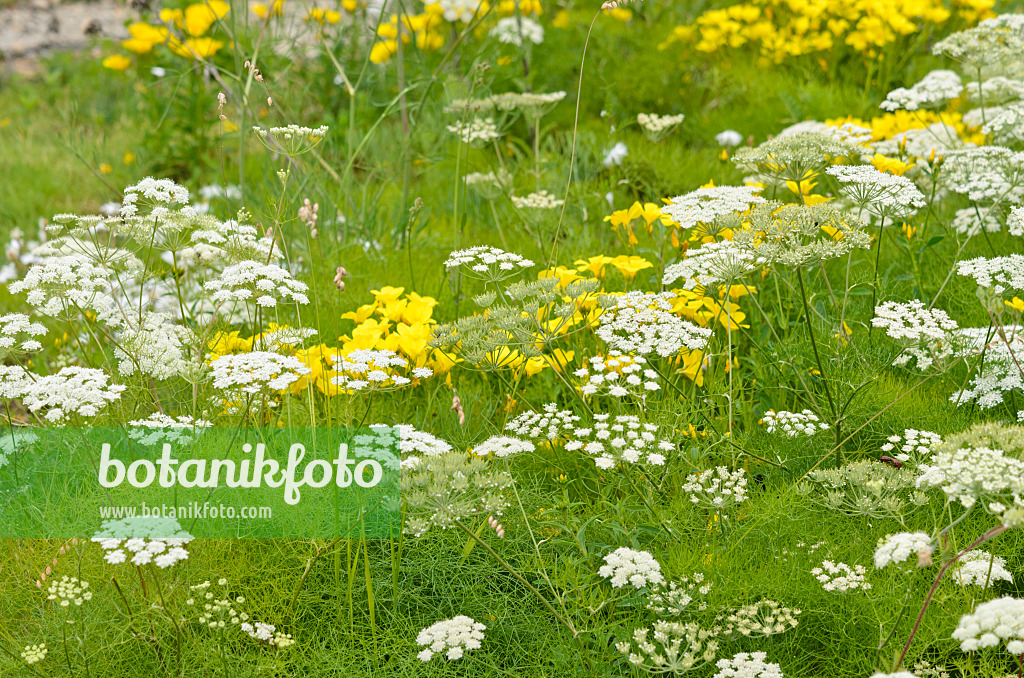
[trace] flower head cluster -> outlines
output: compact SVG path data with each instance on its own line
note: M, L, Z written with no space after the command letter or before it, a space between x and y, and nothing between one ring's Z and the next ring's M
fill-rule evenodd
M298 304L309 304L309 299L305 293L308 289L307 285L294 279L288 271L275 264L267 264L251 260L247 260L225 268L217 278L204 284L206 291L212 293L211 298L216 302L254 301L259 307L275 307L279 299L292 301Z
M767 636L779 634L794 628L798 625L797 616L801 614L801 610L793 608L788 608L773 600L764 600L744 606L721 619L723 636L741 635L745 637L754 637Z
M911 216L920 208L925 205L925 197L913 182L907 177L881 171L870 165L858 165L852 166L842 165L828 168L827 173L835 177L840 182L843 193L855 204L876 216L892 219Z
M161 313L146 313L137 327L132 327L125 329L115 349L115 355L119 361L118 369L121 374L129 376L138 373L150 376L157 380L163 380L177 376L185 372L190 364L182 349L190 343L196 343L195 333L187 327L174 324L169 316Z
M933 432L914 429L905 429L903 435L895 434L887 438L887 442L881 446L881 451L892 456L899 461L905 463L910 462L917 466L931 454L936 445L942 442L942 437Z
M489 463L480 457L453 451L439 455L418 457L415 464L408 463L408 459L403 460L403 471L400 482L401 494L406 503L406 516L405 532L416 537L422 536L432 527L447 529L455 526L459 521L480 515L501 515L509 504L503 491L515 482L507 473L493 469Z
M541 44L544 39L544 31L543 26L533 19L525 17L508 17L500 19L490 30L490 35L502 43L521 47L526 43Z
M899 88L890 92L885 100L879 105L883 110L890 111L902 110L915 111L924 108L942 107L951 100L958 98L964 87L962 80L956 72L948 70L935 70L926 75L923 79L910 88Z
M108 298L110 272L107 268L94 264L91 259L81 254L45 257L41 263L32 266L21 280L10 283L9 288L13 294L25 293L27 302L43 315L56 317L64 315L73 309L90 310L96 311L103 320L108 320L111 305Z
M296 643L291 634L287 634L276 630L276 626L272 624L256 621L253 625L248 622L242 622L239 626L240 630L255 639L278 649L286 649Z
M344 355L334 355L330 356L338 375L331 377L331 383L349 391L372 390L376 391L396 389L410 384L412 379L397 373L395 369L404 369L408 367L408 361L390 349L355 349ZM412 368L411 374L413 378L427 378L433 375L433 370L425 367Z
M985 359L981 370L971 377L970 387L953 393L949 399L960 406L975 403L982 409L990 409L1003 403L1005 393L1015 390L1024 390L1024 377L1017 365L1024 353L1024 333L1019 326L1004 326L991 335L989 328L965 328L956 333L956 339L964 345L958 347L964 355L975 355L984 351Z
M691 671L713 661L717 654L719 644L714 631L701 628L697 624L662 621L656 621L651 628L635 628L631 641L621 641L616 643L616 648L625 655L633 666L654 674L673 674L677 675Z
M991 500L984 507L992 513L1002 513L1007 508L997 500L1024 494L1024 461L1004 453L1003 449L996 449L983 445L954 446L946 442L937 449L927 464L921 464L921 474L916 481L919 488L940 488L950 500L958 501L966 508L970 508L979 500Z
M46 334L47 330L45 326L40 323L31 322L28 315L17 313L0 316L0 355L12 352L27 352L41 350L42 344L34 338Z
M141 202L150 206L187 205L190 199L189 190L169 179L156 179L152 177L147 177L136 184L125 188L123 192L122 206L120 210L121 216L128 218L136 216L138 212L138 204Z
M294 356L285 356L277 353L262 351L223 355L210 364L214 387L221 390L237 391L243 394L258 395L266 390L281 391L288 388L303 376L310 374L311 369Z
M892 301L885 302L875 308L875 315L872 319L872 325L885 330L887 336L900 342L906 349L893 363L903 365L915 358L918 369L926 370L937 360L950 355L950 333L957 329L957 323L949 317L947 313L940 309L929 309L919 300L912 300L904 303Z
M34 382L25 382L25 390L21 395L24 404L32 413L42 409L47 409L45 419L50 422L59 423L65 422L73 414L88 418L96 417L109 403L119 399L126 387L122 385L108 384L109 377L102 369L70 366L61 369L57 374L37 377Z
M990 205L1005 204L1015 205L1024 200L1024 152L998 146L983 146L950 151L944 155L943 176L939 181L942 187L967 197L976 204Z
M682 123L685 118L685 114L669 115L660 115L653 113L640 113L637 117L637 121L641 128L649 139L656 142L662 138L677 126Z
M843 592L859 589L868 590L872 585L865 580L865 567L858 565L852 567L844 563L825 560L822 565L811 570L811 574L820 582L826 591Z
M80 607L84 601L89 601L92 597L92 593L89 589L89 583L85 581L81 581L75 577L69 577L65 575L58 581L52 582L48 589L47 600L56 600L61 607L67 608L73 605Z
M994 585L996 581L1006 581L1013 584L1013 576L1006 567L1006 562L1003 558L982 551L972 550L962 556L957 562L951 573L955 581L962 586L978 586L984 588L988 588Z
M589 359L588 366L574 372L575 376L583 380L580 390L584 396L607 395L617 398L630 396L643 400L647 392L659 390L658 375L656 371L645 367L647 360L641 356L627 356L616 350L611 350L606 357L596 356Z
M755 247L758 255L765 261L790 266L815 266L824 261L845 256L855 249L869 247L871 239L862 222L848 211L830 203L807 206L772 201L754 207L749 218L751 229L736 232L734 241L741 245Z
M544 189L524 196L511 196L511 200L517 209L523 209L548 210L558 208L564 204L564 200L556 197Z
M955 631L952 635L953 639L960 641L962 651L969 652L996 646L1003 642L1010 653L1016 655L1024 654L1024 600L1007 596L998 599L979 604L973 613L962 616Z
M764 203L765 199L757 195L763 188L754 186L719 186L715 187L700 188L689 193L671 198L671 204L662 207L662 213L669 216L684 229L692 228L698 224L710 224L719 218L747 211L754 204Z
M949 226L959 234L972 237L984 232L996 233L1001 230L1002 226L995 212L990 207L970 207L957 210Z
M188 553L184 547L194 538L175 520L170 518L148 517L134 517L122 519L105 521L91 539L105 551L104 560L110 564L119 564L127 562L137 567L151 563L162 569L169 567L188 558Z
M440 9L441 7L445 20L451 22L461 21L465 23L471 22L481 5L481 0L439 0Z
M596 334L612 348L626 354L648 355L654 353L662 357L670 357L685 349L689 351L703 350L713 333L710 329L700 327L682 319L672 313L671 293L660 294L633 291L611 298L614 304L603 313Z
M400 424L392 427L382 424L374 424L369 427L375 431L385 430L398 432L398 446L403 459L422 456L427 457L435 457L443 455L452 451L451 445L445 441L429 433L421 431L410 425Z
M922 492L914 492L914 476L881 461L860 460L832 469L817 469L808 474L813 484L808 490L818 488L824 496L813 494L811 499L827 508L847 514L880 517L898 516L906 506L908 497L915 507L927 504L927 496Z
M580 417L571 411L565 410L559 410L556 403L547 403L542 408L541 412L524 412L513 419L506 424L506 430L520 436L542 441L555 440L576 430Z
M1019 62L1024 54L1024 36L1013 15L1008 14L983 21L977 26L952 34L933 45L933 53L937 55L945 55L974 69L1005 63Z
M728 286L754 270L764 263L755 251L740 247L729 239L717 242L705 243L700 247L687 252L686 258L666 268L662 281L663 285L669 285L680 279L684 281L683 287L689 291L699 285L707 289L720 286Z
M629 585L639 589L652 585L662 584L664 580L660 565L649 551L636 550L626 547L621 547L609 553L604 557L605 565L601 566L598 572L599 576L609 579L613 588L618 588Z
M800 435L811 436L823 430L829 429L828 423L820 422L819 417L811 411L806 409L799 412L779 411L769 410L762 415L762 422L766 424L768 433L780 432L790 437L796 437Z
M423 662L430 661L435 654L439 655L443 653L447 659L452 660L458 659L464 656L465 651L477 649L481 646L481 642L484 638L485 625L465 615L459 615L453 618L441 621L421 630L417 636L416 643L421 646L427 646L416 656Z
M48 652L45 643L41 643L39 644L29 645L21 652L21 656L28 665L33 665L43 660Z
M1009 290L1024 290L1024 255L1015 254L1000 257L988 258L981 257L958 262L957 271L959 275L973 278L979 286L989 288L997 295L1001 295Z
M744 501L747 495L746 489L747 479L745 470L741 468L731 472L726 466L720 466L713 470L690 474L682 488L689 496L690 502L701 507L718 511L736 506Z
M692 575L684 576L669 582L656 585L652 587L646 608L658 614L680 616L697 596L702 598L708 594L712 586L711 582L706 582L704 573L693 573ZM707 602L701 599L696 608L702 611L707 608Z
M642 423L636 415L624 415L594 414L594 424L590 427L578 427L570 435L570 439L565 445L565 449L571 451L581 450L594 458L596 466L601 469L611 469L618 463L643 463L654 466L664 466L666 461L666 453L674 450L675 446L669 441L657 437L658 425L650 423Z
M805 132L778 136L754 148L742 148L734 156L732 161L739 166L757 171L776 184L783 181L802 182L816 177L829 165L840 158L857 159L864 153L864 146L843 139L831 131L827 133Z
M931 552L932 537L924 532L907 533L896 533L880 540L874 555L875 566L880 569L892 564L902 563L912 556L922 551Z
M501 133L492 117L476 118L466 121L460 120L451 125L447 125L447 130L457 136L463 144L484 145L501 137Z
M187 415L181 415L173 417L161 412L155 412L146 419L133 420L129 422L129 426L136 427L128 431L129 437L146 446L152 446L168 442L175 444L188 445L195 441L204 429L212 426L212 422Z
M1009 233L1014 236L1024 236L1024 206L1012 207L1007 218L1007 225Z
M447 269L458 267L464 268L467 275L487 281L498 281L515 275L519 270L532 267L534 262L515 253L488 246L478 246L467 249L454 251L450 253L444 264Z
M763 652L755 652L751 653L739 652L731 659L719 659L715 665L719 670L712 678L783 678L783 674L779 665L766 662L767 654Z
M484 457L492 455L499 458L503 458L513 456L522 452L532 452L535 448L534 443L509 436L493 436L473 447L473 453L479 456Z
M317 128L311 128L292 124L287 126L264 129L257 126L252 127L253 131L265 146L272 151L282 153L290 157L295 157L303 154L318 146L325 137L328 131L328 126L324 125Z
M187 606L197 608L197 621L212 631L220 631L230 626L237 626L248 621L250 616L245 612L238 610L234 605L241 605L246 600L242 597L229 598L227 591L228 581L222 578L217 581L217 586L221 587L221 598L211 590L213 584L208 580L200 584L189 586L193 596L185 600Z

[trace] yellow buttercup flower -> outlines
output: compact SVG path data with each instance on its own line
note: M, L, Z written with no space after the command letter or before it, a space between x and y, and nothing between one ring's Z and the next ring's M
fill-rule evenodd
M337 11L314 7L309 9L306 17L306 21L319 23L321 26L329 24L337 24L341 18L341 14Z
M622 255L613 259L609 263L625 276L629 280L633 280L639 271L654 267L653 264L644 258L634 255Z
M1005 305L1019 312L1024 312L1024 300L1018 297L1014 297L1013 299L1008 301L1004 301Z
M123 55L119 54L115 54L107 57L102 60L103 67L113 70L124 71L131 66L131 60Z

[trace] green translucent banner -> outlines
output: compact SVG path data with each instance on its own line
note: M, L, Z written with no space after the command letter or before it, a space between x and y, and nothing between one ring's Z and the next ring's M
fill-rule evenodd
M380 537L397 536L400 530L399 472L399 430L391 428L96 428L3 429L0 439L0 537L37 538L105 537L120 538L143 537L289 538Z

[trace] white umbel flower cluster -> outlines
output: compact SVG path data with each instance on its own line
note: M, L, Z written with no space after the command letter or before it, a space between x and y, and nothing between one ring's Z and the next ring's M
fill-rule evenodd
M698 572L688 576L681 576L676 580L653 586L649 598L646 608L660 615L680 616L685 611L693 600L698 597L697 609L701 611L707 609L707 601L700 599L708 594L712 586L711 582L706 582L704 574Z
M212 422L200 418L198 419L188 415L181 415L173 417L161 412L155 412L145 419L131 420L128 426L137 427L128 432L130 438L146 446L160 445L164 442L187 445L192 443L204 429L212 426Z
M595 414L593 426L576 428L570 435L571 439L564 445L567 451L582 451L594 458L597 467L604 470L611 469L618 463L643 463L653 466L664 466L666 462L666 453L676 448L670 441L658 438L658 425L650 423L642 423L636 415L618 415L613 418L608 414Z
M964 350L966 355L975 355L984 351L985 358L982 369L970 379L970 387L952 394L949 400L961 406L976 403L981 409L989 409L1001 405L1004 401L1004 394L1015 390L1024 390L1024 377L1017 365L1024 353L1024 334L1020 327L1005 326L991 334L989 328L964 328L957 333L957 339L965 344Z
M122 206L120 210L121 216L127 218L137 216L139 202L152 206L188 205L190 198L189 190L169 179L156 179L152 177L146 177L137 184L126 187L123 192Z
M741 468L731 472L726 466L720 466L713 470L690 474L682 488L684 492L688 493L690 501L694 504L703 508L719 511L733 507L743 502L747 495L746 489L747 479L745 470Z
M259 140L269 149L274 152L279 152L292 157L304 154L319 145L326 136L329 129L326 125L314 128L290 124L290 125L265 129L255 126L251 128Z
M446 21L453 22L460 21L464 23L469 23L473 19L481 4L481 0L439 0L439 5L443 12L443 15Z
M159 313L146 313L138 327L125 330L114 352L118 360L118 371L124 375L132 375L138 372L152 377L157 380L163 380L180 375L189 367L189 363L183 351L183 346L195 339L195 335L188 327L175 325L169 316Z
M951 100L959 97L964 87L962 80L956 72L948 70L934 70L926 75L923 79L910 88L901 88L891 91L879 107L890 112L900 110L914 111L924 108L941 107Z
M478 246L467 249L454 251L450 253L444 264L447 269L458 267L464 268L467 275L488 281L497 281L514 275L520 270L532 267L534 262L518 254L487 246Z
M916 359L917 367L922 370L928 369L936 359L949 355L950 333L957 329L959 325L940 309L929 309L919 299L906 302L887 301L876 307L872 325L885 330L887 336L896 340L906 349L893 363L901 366L909 362L912 357Z
M796 627L798 623L797 617L801 614L801 609L789 608L771 599L760 601L740 608L722 619L722 628L723 636L765 637L782 633Z
M875 567L880 569L892 564L902 563L912 556L925 549L930 553L932 540L931 536L923 532L903 533L891 535L881 540L874 554Z
M657 621L649 628L638 628L634 630L632 641L620 641L616 643L616 648L627 657L631 665L653 674L671 674L678 675L688 672L714 660L719 646L715 631L704 629L693 623Z
M685 349L691 351L704 349L713 332L681 319L671 312L672 306L668 299L672 297L672 293L650 293L632 291L613 298L616 304L601 315L600 325L596 331L597 335L612 348L627 354L647 355L654 353L662 357L670 357Z
M664 582L660 565L650 552L642 550L636 550L626 547L621 547L604 556L605 565L601 566L598 572L599 576L609 579L613 588L619 588L629 585L637 589L645 588L649 585L658 585Z
M1006 256L987 259L983 257L958 262L957 271L959 275L973 278L979 286L991 289L995 294L1000 295L1010 290L1024 290L1024 255L1016 254L1011 254Z
M714 674L713 678L783 678L783 674L779 665L766 662L767 654L763 652L755 652L751 653L741 652L734 655L732 659L719 659L715 665L719 670Z
M411 384L412 379L395 372L396 369L404 369L408 367L408 361L390 349L355 349L344 355L334 355L330 356L338 375L331 378L331 383L350 391L371 390L391 390ZM411 369L412 378L428 378L434 374L430 368L420 367Z
M670 285L679 280L683 280L683 288L691 290L699 285L708 288L715 285L730 285L763 264L763 260L758 257L750 250L743 248L728 240L702 244L699 248L687 251L686 258L667 267L662 280L663 285Z
M28 315L17 313L0 316L0 353L16 351L28 352L41 350L42 344L34 338L45 335L47 328L40 323L31 321Z
M858 565L852 567L844 563L825 560L822 565L811 570L811 574L820 582L826 591L837 592L846 592L858 589L869 590L872 585L865 580L865 567Z
M40 314L53 317L60 316L74 309L109 312L110 304L106 295L109 289L110 272L106 269L96 265L86 256L79 254L48 257L39 264L32 266L21 280L10 283L9 290L14 294L25 293L27 302Z
M43 660L48 652L45 643L41 643L39 644L29 645L21 652L21 656L28 665L33 665Z
M665 132L673 127L682 123L685 118L685 114L669 115L660 115L653 113L640 113L637 117L638 124L645 130L656 135Z
M522 196L511 196L511 200L517 209L526 209L547 210L559 208L564 204L564 200L556 197L545 189Z
M788 437L811 436L821 431L829 429L829 425L821 421L812 411L805 409L800 412L780 411L769 410L762 415L762 422L766 425L768 433L782 432Z
M399 447L403 460L417 456L428 457L439 457L452 451L451 444L431 434L417 429L411 425L402 424L391 426L384 424L373 424L368 427L376 431L387 429L397 429L399 437Z
M291 634L287 634L276 630L276 626L272 624L256 621L252 625L248 622L242 622L239 627L241 631L255 639L278 649L286 649L296 643Z
M941 442L941 436L933 432L914 429L905 429L903 435L894 435L887 438L887 442L880 447L881 451L889 454L902 463L910 462L920 464L931 454L935 446Z
M79 608L86 601L91 600L93 593L89 590L89 583L66 575L58 581L52 582L48 589L47 600L56 600L61 607L67 608L73 605Z
M187 559L189 554L184 547L194 539L176 520L170 518L148 517L133 517L117 520L104 521L99 529L91 539L105 551L104 560L110 564L129 563L136 566L146 565L152 563L163 570Z
M539 22L527 17L507 17L499 20L489 32L490 36L496 38L499 42L521 47L526 43L541 44L544 40L544 28Z
M997 580L1013 583L1013 576L1006 567L1006 562L1003 558L982 551L972 550L960 558L951 572L953 579L962 586L976 586L984 588L991 588Z
M643 401L647 392L659 390L658 375L656 371L645 367L647 360L641 356L627 356L616 350L611 350L606 357L597 356L590 358L587 366L575 371L574 375L584 381L579 390L585 396L607 395L617 398L631 396Z
M484 637L485 625L465 615L459 615L450 619L443 620L421 630L417 636L416 644L426 647L417 656L421 661L426 662L431 660L433 656L443 654L448 660L455 660L463 657L466 651L478 649Z
M71 366L61 369L57 374L37 377L34 382L24 382L25 390L21 395L23 404L33 413L41 409L46 409L45 420L55 423L64 423L72 414L88 418L96 417L109 403L119 399L126 387L122 385L108 384L109 377L102 369Z
M578 427L579 415L567 410L559 410L556 403L547 403L542 408L542 412L524 412L513 419L506 424L506 430L520 436L542 441L554 440L571 433Z
M752 186L720 186L699 189L671 199L671 204L661 207L662 214L668 215L684 229L688 229L700 224L710 224L720 217L727 216L737 212L744 212L755 204L764 203L765 199L757 195L763 188Z
M475 118L466 121L460 120L447 126L447 130L458 137L460 141L467 144L482 145L489 143L501 137L501 133L492 117L485 118Z
M251 260L247 260L225 268L217 278L204 284L206 291L212 293L211 297L214 302L252 301L261 307L275 307L279 300L287 300L300 304L308 304L309 300L305 292L309 289L306 284L294 279L288 271L275 264L267 264Z
M492 455L499 458L503 458L510 457L523 452L532 452L535 448L534 443L509 436L493 436L473 447L473 453L479 456L484 457Z
M958 234L972 237L983 232L996 233L1000 231L1002 227L998 219L991 209L986 207L970 207L957 210L950 225Z
M1024 206L1012 207L1007 218L1007 225L1010 235L1017 236L1024 236Z
M906 177L883 172L870 165L837 165L828 168L827 173L835 177L840 182L843 193L856 204L875 216L892 218L909 216L925 205L925 197L913 182Z
M235 391L250 395L258 395L267 390L280 391L286 389L302 377L311 373L311 369L302 363L298 358L265 351L225 355L218 358L210 364L214 388Z
M958 501L967 509L981 499L1012 495L1024 495L1024 461L1004 454L1002 450L985 447L974 447L938 451L928 463L921 465L921 473L916 482L918 488L940 488L949 500ZM996 503L996 514L1006 509Z
M953 639L960 641L961 651L968 652L998 646L1002 641L1010 653L1016 655L1024 654L1024 600L1007 596L978 605L973 613L962 616L955 631L952 635Z

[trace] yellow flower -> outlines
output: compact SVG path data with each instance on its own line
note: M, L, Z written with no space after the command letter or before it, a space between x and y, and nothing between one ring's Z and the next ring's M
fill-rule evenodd
M252 11L260 18L266 20L271 16L279 16L282 14L283 4L283 0L275 0L269 5L262 3L258 3L252 6Z
M552 20L551 25L556 28L562 29L567 28L570 24L570 15L568 11L564 10L560 10Z
M352 13L356 11L359 5L358 0L342 0L342 6L345 11Z
M633 16L632 10L616 7L611 9L605 10L605 14L615 19L623 22L627 22L631 20Z
M224 42L207 37L191 37L186 39L183 44L178 38L171 37L168 41L168 48L177 55L190 59L205 58L211 57L224 46Z
M883 155L876 153L871 162L874 167L880 171L896 175L901 176L907 171L915 165L905 163L896 158L889 158Z
M645 259L636 255L621 255L608 262L629 280L632 280L640 270L652 268L653 264Z
M418 293L412 292L406 296L407 303L402 316L403 321L412 325L433 322L431 319L433 310L438 302L434 299L430 297L421 297Z
M514 369L519 367L525 362L524 358L520 352L507 346L502 346L486 354L483 365L495 368L509 368Z
M397 42L394 40L383 40L374 44L370 53L370 59L372 63L379 64L383 64L389 62L394 54L397 52Z
M604 255L597 255L584 260L576 260L573 264L577 267L577 271L590 271L596 277L603 277L604 271L604 267L608 264L612 262L612 258Z
M373 294L378 304L385 304L396 301L404 292L404 287L398 287L385 286L378 290L371 290L371 294Z
M309 9L307 14L306 21L315 22L321 25L332 24L337 24L341 18L341 14L337 11L314 7Z
M204 35L207 31L218 19L222 18L228 13L230 6L220 0L208 0L204 3L196 3L188 6L184 11L184 27L190 36L198 38Z
M103 67L113 70L124 71L131 65L131 60L123 55L119 54L114 54L103 59L102 62Z
M1024 300L1018 297L1014 297L1011 301L1004 301L1005 305L1019 312L1024 312Z
M544 270L538 273L538 279L553 278L558 278L558 286L564 288L570 283L576 280L582 279L584 277L579 275L575 269L568 268L564 266L556 266L556 267Z
M340 317L343 319L352 319L356 324L360 324L372 315L374 311L378 308L378 304L375 301L374 303L360 306L356 311L343 313Z
M100 173L105 175L113 172L113 168L110 164L106 163L99 164L99 169Z
M136 155L129 151L124 153L123 159L123 163L127 165L134 163L136 159Z

